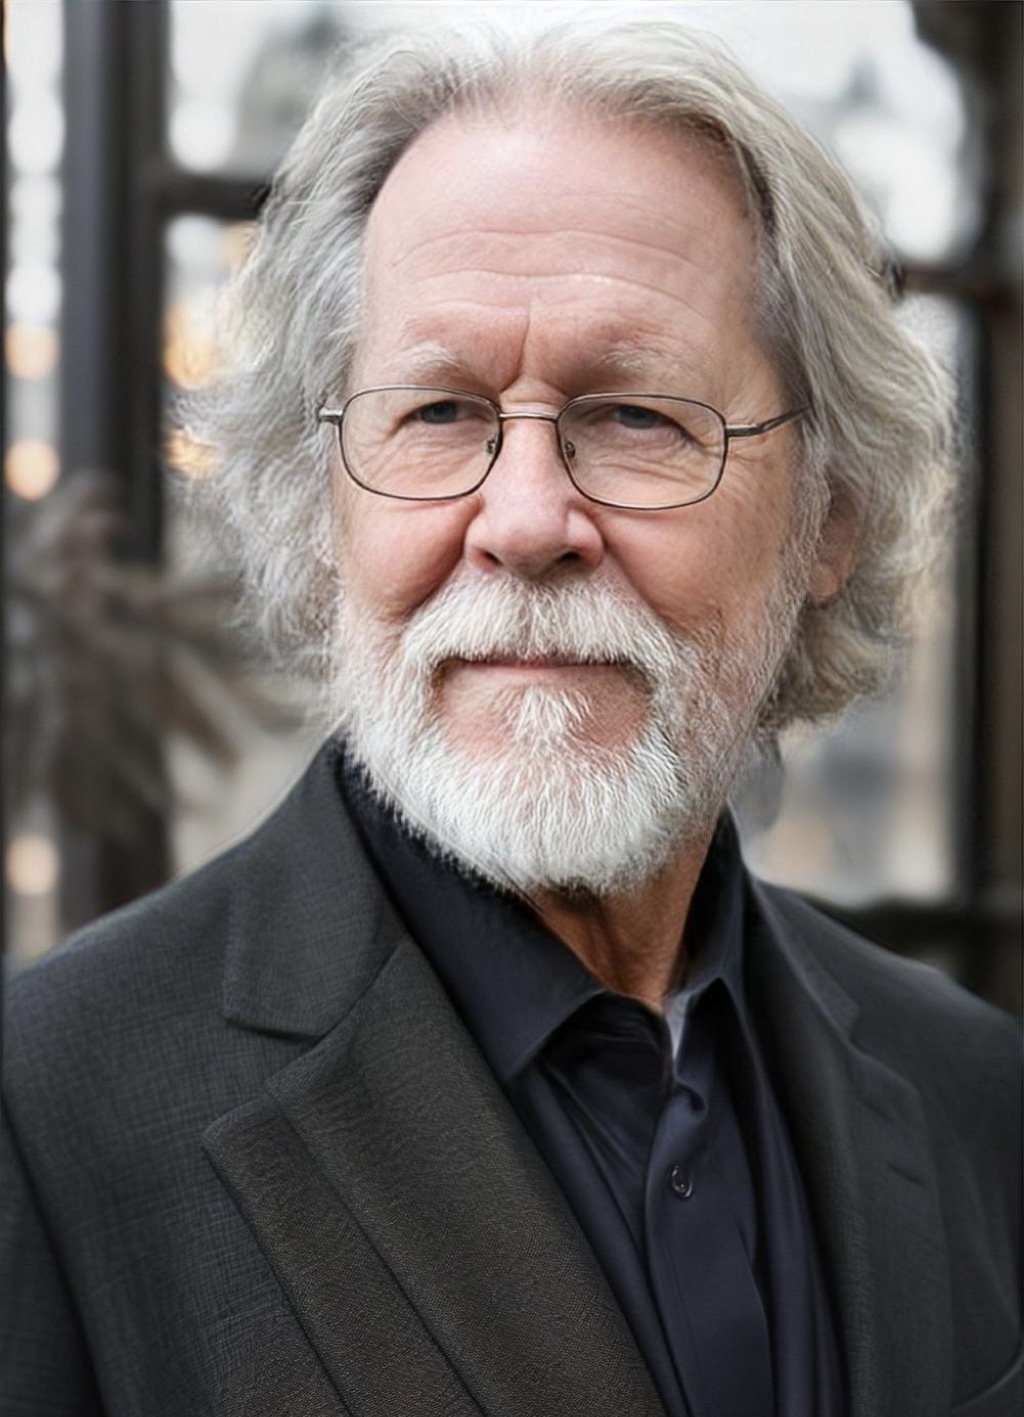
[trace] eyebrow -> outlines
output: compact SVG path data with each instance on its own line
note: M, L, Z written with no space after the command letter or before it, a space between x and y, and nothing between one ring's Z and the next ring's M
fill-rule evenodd
M650 343L642 343L638 341L620 341L606 347L596 358L588 359L584 366L590 377L607 373L613 375L646 378L650 376L655 366L668 367L678 370L680 365L677 355L671 356L665 351Z
M466 373L468 366L468 362L458 356L449 348L439 342L430 341L418 345L401 355L401 365L413 379L420 377L441 378L448 376L456 378Z

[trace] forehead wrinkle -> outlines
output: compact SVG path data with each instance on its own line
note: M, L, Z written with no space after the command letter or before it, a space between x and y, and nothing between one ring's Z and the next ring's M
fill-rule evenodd
M455 275L486 280L560 282L576 277L623 283L664 296L668 287L679 282L681 265L706 273L702 250L694 254L678 248L674 224L666 229L665 240L606 232L598 236L586 227L567 226L524 232L475 228L422 237L402 251L390 250L387 236L383 239L379 262L370 261L370 284L385 286L403 276L412 262L418 283ZM635 256L639 252L651 254L664 268L664 272L641 278ZM729 288L742 298L737 286L753 286L754 259L749 262L749 281L732 282ZM481 237L494 249L493 266L481 250ZM706 235L707 250L719 252L722 244L713 240L709 229Z
M567 397L579 392L608 392L623 391L699 396L714 400L719 388L703 360L682 355L678 349L669 349L656 338L646 341L633 337L617 339L601 349L594 348L602 339L599 333L590 338L583 350L574 347L565 367L565 390ZM466 388L467 393L483 390L492 395L499 394L523 372L524 357L517 358L513 371L508 370L508 350L500 348L498 334L489 342L473 335L463 341L466 352L461 352L457 343L448 344L442 339L429 339L399 352L396 364L386 377L435 387ZM504 376L495 380L490 372L501 365ZM523 350L530 335L526 330L519 349Z
M517 334L525 345L529 334L549 345L567 337L585 340L584 355L597 347L600 356L628 367L650 350L663 348L677 358L679 343L699 344L699 336L676 319L663 329L666 305L674 305L699 322L700 328L715 332L719 323L699 302L682 293L671 295L655 283L649 287L660 299L644 307L615 300L616 277L599 278L596 283L610 287L608 300L592 289L596 279L588 273L580 273L579 282L586 287L584 301L566 292L574 283L572 277L551 277L562 298L552 299L531 280L521 299L509 299L491 279L487 288L474 291L467 271L465 284L454 294L446 291L444 300L431 304L429 283L408 300L392 300L367 310L366 333L383 337L391 353L428 363L435 355L446 363L450 352Z
M718 292L698 265L686 289L671 289L672 280L591 268L581 263L578 269L511 272L473 264L429 274L415 283L408 299L403 295L401 279L381 286L373 293L384 298L371 300L363 314L371 319L366 332L397 315L387 341L396 354L400 342L417 343L418 312L408 307L430 302L435 281L445 296L423 319L424 335L433 336L439 327L442 341L457 320L466 319L465 338L460 328L451 344L492 336L497 328L519 319L545 329L544 317L564 319L563 310L587 347L608 339L607 327L610 323L617 341L626 322L631 329L648 326L654 333L670 311L672 328L681 332L680 343L691 343L698 358L702 340L713 346L724 303L743 307L741 317L750 335L756 340L740 281L729 292ZM452 295L450 281L458 276L457 294ZM637 349L645 348L645 341L634 340ZM610 315L618 303L623 313Z

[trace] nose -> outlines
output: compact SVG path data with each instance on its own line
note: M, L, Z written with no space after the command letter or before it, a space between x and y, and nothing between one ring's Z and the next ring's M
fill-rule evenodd
M559 570L592 569L604 558L604 541L595 514L598 508L576 491L561 460L553 417L511 414L503 417L503 439L499 456L476 496L479 505L466 530L465 554L470 564L481 570L503 569L524 579L541 580Z

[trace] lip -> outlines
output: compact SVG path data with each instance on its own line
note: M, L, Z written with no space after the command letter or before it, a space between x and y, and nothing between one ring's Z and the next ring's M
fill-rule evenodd
M501 656L477 660L461 661L471 666L532 670L598 667L607 667L597 662L574 660L567 657L551 656L529 657L510 657Z
M514 656L496 656L483 658L449 660L448 668L450 672L495 675L510 679L523 678L535 681L546 677L563 678L573 675L600 672L623 673L624 665L614 661L579 660L558 656L540 656L527 658Z
M566 655L518 655L497 653L499 654L468 657L454 657L453 662L461 665L476 666L522 668L604 668L617 667L618 661L610 659L579 659Z

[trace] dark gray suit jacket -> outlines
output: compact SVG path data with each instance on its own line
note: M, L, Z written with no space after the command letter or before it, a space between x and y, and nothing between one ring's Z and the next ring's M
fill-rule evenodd
M339 803L328 749L272 820L249 840L191 878L102 922L14 984L8 1022L6 1084L10 1128L0 1185L0 1413L5 1417L81 1414L252 1417L487 1413L502 1417L654 1417L662 1409L624 1319L577 1223L424 959L385 901ZM933 973L898 961L850 936L786 894L764 891L748 974L822 1236L855 1417L1019 1417L1019 1164L1016 1029Z

